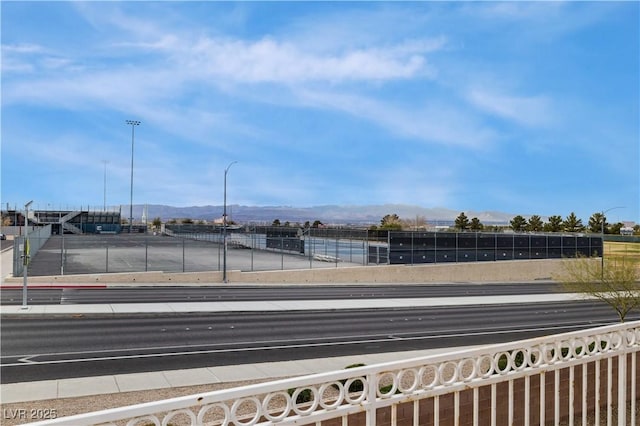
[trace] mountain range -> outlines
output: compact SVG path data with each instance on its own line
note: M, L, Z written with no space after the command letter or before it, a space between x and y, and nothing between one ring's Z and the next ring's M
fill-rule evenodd
M409 220L421 217L431 224L449 224L462 212L445 208L426 208L419 206L399 204L385 204L383 205L366 205L352 206L329 205L306 207L278 206L259 206L227 205L227 214L229 219L239 223L247 223L270 224L275 220L303 223L307 221L313 222L318 220L326 224L344 224L362 225L379 224L381 219L388 214L397 214L400 218ZM223 206L208 205L204 206L178 207L163 205L134 205L134 217L142 218L145 208L148 221L159 216L163 221L187 218L194 220L202 220L211 221L221 218L223 214ZM464 213L470 218L477 217L483 224L506 224L516 215L502 212L490 211L477 212L469 211ZM128 206L123 206L123 212L128 210Z

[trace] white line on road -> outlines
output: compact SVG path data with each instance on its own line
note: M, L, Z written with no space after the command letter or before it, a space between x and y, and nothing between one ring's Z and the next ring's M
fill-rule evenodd
M32 355L30 356L24 357L19 359L18 361L21 363L26 364L39 364L37 363L39 362L29 359L36 355Z
M586 323L584 324L550 325L543 327L535 327L516 330L496 330L476 332L461 332L450 334L443 334L419 336L410 336L402 337L394 334L391 339L386 335L382 337L357 340L339 341L333 342L266 345L270 341L259 342L262 346L257 346L238 348L215 349L164 353L159 353L82 358L42 361L30 360L29 364L20 362L16 363L2 363L2 367L10 367L27 366L33 364L43 365L48 364L57 364L134 359L177 356L210 354L219 353L248 352L278 349L291 349L336 346L377 343L396 341L410 341L488 335L497 335L501 334L535 332L539 331L569 329L581 326L597 327L609 323ZM154 348L124 349L87 352L29 355L24 358L60 355L71 355L75 354L82 355L89 353L112 352L117 352L137 350L153 350L172 349L176 347L158 347ZM14 358L17 356L4 356L1 358ZM279 343L282 341L274 341L271 343ZM243 343L232 343L237 345Z

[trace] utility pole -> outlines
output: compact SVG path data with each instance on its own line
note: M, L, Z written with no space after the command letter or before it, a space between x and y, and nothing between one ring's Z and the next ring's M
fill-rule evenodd
M133 207L133 181L134 159L134 145L135 133L134 128L142 123L140 121L132 120L126 120L126 124L131 125L132 131L131 154L131 174L130 197L130 204L129 227L129 234L133 233L132 232L133 215L132 211Z
M27 309L27 284L28 266L30 254L30 250L28 236L28 224L29 208L33 201L29 201L29 202L25 204L25 229L23 247L23 286L22 305L21 309Z
M223 216L223 283L227 283L227 214L226 210L227 190L227 175L230 168L233 164L237 163L237 161L232 161L226 168L224 172L224 193Z

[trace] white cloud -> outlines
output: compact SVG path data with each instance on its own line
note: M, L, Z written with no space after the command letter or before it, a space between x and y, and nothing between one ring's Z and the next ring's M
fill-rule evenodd
M29 53L38 53L44 51L43 47L39 45L27 43L23 43L19 44L2 44L2 50L4 54L9 53L18 53L22 54Z
M550 2L541 3L531 2L490 2L471 5L468 9L468 13L473 13L488 19L504 19L510 21L547 20L557 15L563 10L564 6L561 2Z
M365 195L354 201L364 204L372 202L367 200L375 200L379 202L403 204L408 203L410 199L413 204L427 206L448 206L453 202L455 194L459 189L457 164L443 164L437 165L431 164L427 167L421 167L408 161L407 164L397 165L389 170L385 170L383 174L379 173L372 175L368 181L372 182L372 189Z
M170 131L169 123L184 121L185 116L189 117L189 132L200 141L211 130L212 118L216 125L242 132L253 132L249 125L234 121L233 113L226 110L218 112L216 106L200 105L192 108L184 105L185 88L195 86L206 88L198 97L215 96L219 93L241 99L292 106L307 105L311 96L295 97L299 91L305 92L307 86L332 87L336 84L348 84L350 88L341 91L348 94L357 83L378 84L388 81L433 78L437 71L427 62L426 54L440 50L446 43L445 38L408 39L397 43L317 52L307 50L292 40L278 40L266 37L251 41L228 37L199 37L194 43L189 35L163 32L147 23L144 28L144 41L108 42L91 52L67 58L48 51L45 57L31 57L31 62L13 65L38 70L27 76L18 76L4 88L3 98L4 104L29 103L79 110L105 107L134 116ZM404 111L390 110L372 100L352 97L353 101L341 101L337 106L333 100L318 102L324 108L334 108L376 121L405 135L425 132L437 140L454 138L464 145L459 134L446 136L441 126L413 129L416 122L423 122L422 117L415 120ZM193 120L193 114L199 108L210 108L204 120ZM34 45L14 49L42 54L46 49ZM105 59L110 61L117 58L106 71L100 63ZM334 95L317 92L314 96L328 99ZM252 90L246 90L246 85L252 85ZM73 64L84 64L83 69Z
M7 57L2 58L2 71L5 75L9 73L16 73L14 74L23 73L30 73L34 71L34 68L32 64L13 58Z
M508 95L489 91L489 90L476 88L469 91L467 95L468 101L485 112L528 126L544 126L553 123L553 111L552 104L549 98L545 96L520 96Z
M206 79L213 76L237 83L267 83L289 84L310 81L322 81L335 82L403 79L417 77L432 77L435 71L428 65L424 54L437 48L443 43L437 40L412 41L383 48L365 48L353 49L340 52L322 53L312 52L290 41L279 41L266 36L254 42L228 38L201 38L194 43L185 38L180 39L170 36L164 36L156 42L137 44L137 48L150 49L164 49L167 55L167 60L172 61L177 70L184 65L192 78Z
M27 59L34 55L44 52L44 47L34 44L24 43L22 44L3 44L1 48L2 50L2 73L30 73L34 71L34 65Z
M505 37L517 36L520 44L525 46L532 41L550 43L556 43L558 39L564 36L590 27L595 23L604 21L613 13L622 8L627 8L631 2L624 1L610 2L546 1L483 1L463 3L462 10L473 23L473 28L477 25L482 29L488 25L494 30L499 29Z
M356 95L343 94L305 90L298 92L302 100L311 106L341 110L355 116L363 118L398 135L431 143L475 148L486 147L497 137L495 132L479 123L473 116L461 110L440 102L434 102L430 105L422 107L411 106L403 107Z

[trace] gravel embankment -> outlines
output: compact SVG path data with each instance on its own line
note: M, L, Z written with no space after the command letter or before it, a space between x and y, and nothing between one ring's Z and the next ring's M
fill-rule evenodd
M0 421L1 426L13 426L43 420L42 417L46 415L60 417L67 416L113 408L189 395L258 383L269 380L256 380L244 382L233 382L174 388L170 388L88 396L83 397L46 400L4 404L0 403L2 414Z

